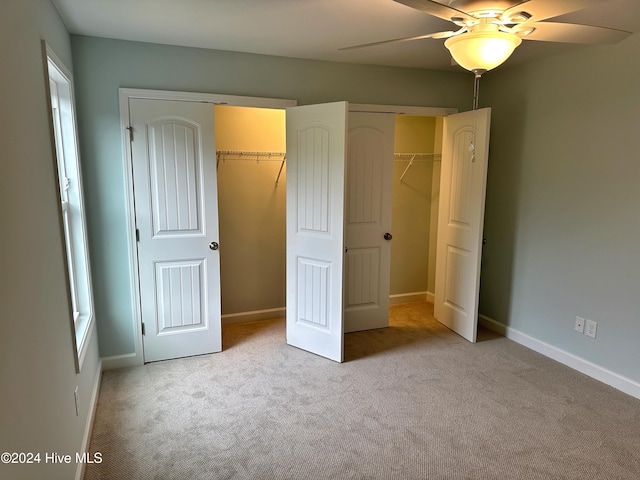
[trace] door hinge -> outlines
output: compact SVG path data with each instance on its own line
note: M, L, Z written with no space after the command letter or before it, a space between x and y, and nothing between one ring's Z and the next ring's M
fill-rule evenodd
M145 335L145 325L142 321L141 325L141 329L142 335Z
M129 131L130 142L133 142L133 127L131 126L125 128Z
M139 229L136 229L136 241L139 242L140 240L140 234Z

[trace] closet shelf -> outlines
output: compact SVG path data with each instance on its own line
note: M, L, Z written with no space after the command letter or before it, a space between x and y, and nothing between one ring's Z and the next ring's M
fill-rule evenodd
M409 160L417 161L432 161L430 162L440 161L442 155L439 153L395 153L393 158L397 161L405 161Z
M217 160L227 161L228 160L252 160L257 162L264 161L283 161L286 156L286 152L267 152L245 151L234 151L229 150L225 151L216 151Z
M436 162L441 161L442 154L436 153L395 153L394 156L395 161L409 161L408 165L403 172L400 178L399 182L402 183L405 176L407 172L415 162Z
M221 159L224 162L228 160L239 161L245 161L249 160L258 163L262 161L277 161L281 162L280 168L275 182L277 186L286 160L286 152L269 152L243 151L221 150L216 152L216 166L218 167Z

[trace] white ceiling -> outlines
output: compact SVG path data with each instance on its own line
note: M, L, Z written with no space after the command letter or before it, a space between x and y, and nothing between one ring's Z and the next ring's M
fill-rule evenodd
M127 40L290 57L354 63L449 70L461 68L453 66L442 40L427 39L347 51L337 51L343 47L452 29L451 23L390 0L52 0L70 32L76 34ZM602 26L635 32L640 32L640 0L603 0L599 6L557 17L552 20ZM506 64L515 64L582 47L575 45L525 40Z

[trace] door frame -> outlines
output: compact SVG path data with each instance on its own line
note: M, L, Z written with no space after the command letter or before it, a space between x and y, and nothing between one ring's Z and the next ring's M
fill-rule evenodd
M125 191L126 218L130 285L132 300L132 316L134 336L134 352L103 359L103 369L109 369L144 365L143 353L142 320L139 287L138 258L136 232L136 219L133 178L133 168L128 128L130 124L129 100L135 98L195 102L247 107L283 109L298 105L298 100L288 99L177 91L128 88L119 88L119 99L121 142ZM349 103L349 112L392 113L419 116L444 117L458 112L458 108L407 106Z

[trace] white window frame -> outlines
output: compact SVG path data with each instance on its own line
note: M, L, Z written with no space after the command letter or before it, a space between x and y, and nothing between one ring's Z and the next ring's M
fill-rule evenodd
M71 313L70 322L74 347L74 358L77 374L81 369L88 345L88 341L94 325L94 307L87 235L86 220L75 112L72 74L44 41L44 46L47 81L46 88L49 105L53 151L56 161L56 170L59 195L59 213L65 247L65 261L67 269L67 282L70 309Z

